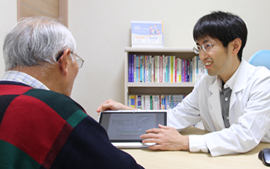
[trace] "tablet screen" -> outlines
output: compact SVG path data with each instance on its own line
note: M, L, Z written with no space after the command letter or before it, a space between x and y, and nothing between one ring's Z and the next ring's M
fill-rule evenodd
M152 128L158 128L158 124L166 125L167 120L167 116L166 111L161 112L157 111L157 112L153 111L145 112L140 111L134 112L113 112L110 111L106 112L102 112L101 115L99 122L105 129L107 132L110 140L113 141L117 142L122 141L141 141L140 136L140 135L145 134L145 131Z

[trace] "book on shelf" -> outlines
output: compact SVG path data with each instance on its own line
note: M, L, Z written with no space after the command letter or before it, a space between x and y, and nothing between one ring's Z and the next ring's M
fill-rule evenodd
M155 78L154 82L158 82L159 80L158 81L159 77L159 56L155 56L155 71L154 69L155 73Z
M164 47L163 38L163 21L144 21L132 20L131 23L131 43L132 47Z
M177 104L181 103L182 101L186 96L187 95L183 95L177 94L179 95L129 95L129 97L128 106L144 110L166 110L171 109L177 106Z
M144 82L144 56L141 55L140 58L140 82Z
M163 82L166 82L166 70L167 58L164 54L163 57L163 72L162 70L163 76Z
M159 56L159 68L158 66L159 70L159 82L162 83L163 81L163 56L161 56L163 55Z
M138 105L134 104L136 103L136 95L129 95L128 99L129 97L128 103L129 101L129 106L134 108Z
M201 78L203 74L208 73L198 56L196 56L189 60L185 59L176 58L175 56L155 55L155 56L150 55L146 55L128 54L128 82L137 82L146 83L150 82L157 83L169 83L192 82L197 82Z

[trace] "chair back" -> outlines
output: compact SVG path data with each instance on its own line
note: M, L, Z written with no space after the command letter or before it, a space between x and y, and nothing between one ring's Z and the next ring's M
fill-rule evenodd
M261 50L257 52L249 59L249 61L248 62L253 65L256 66L264 66L270 70L270 50Z

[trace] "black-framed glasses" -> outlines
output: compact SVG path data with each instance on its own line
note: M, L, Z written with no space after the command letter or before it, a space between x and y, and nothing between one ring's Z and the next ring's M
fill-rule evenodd
M70 53L76 56L76 60L78 64L78 66L80 69L83 65L84 61L80 56L73 52ZM60 59L64 52L63 51L56 57L56 61L58 61Z
M202 50L202 48L205 52L209 52L212 48L214 45L214 43L206 43L201 46L197 45L196 47L193 47L193 51L197 54L199 54Z

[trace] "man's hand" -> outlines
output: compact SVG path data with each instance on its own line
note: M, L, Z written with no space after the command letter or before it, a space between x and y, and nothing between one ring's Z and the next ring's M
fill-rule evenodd
M182 136L175 128L161 125L158 126L161 128L155 128L147 130L146 132L147 133L140 136L141 139L145 139L141 142L146 143L156 143L156 145L150 146L149 145L149 149L156 150L189 150L189 137L187 136Z
M135 108L133 108L123 105L122 103L116 102L115 101L110 99L111 100L108 100L101 104L96 111L99 113L102 111L109 110L132 110L134 109L135 111Z

